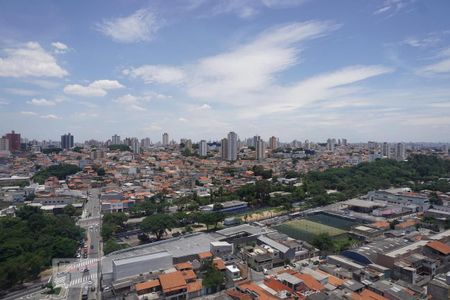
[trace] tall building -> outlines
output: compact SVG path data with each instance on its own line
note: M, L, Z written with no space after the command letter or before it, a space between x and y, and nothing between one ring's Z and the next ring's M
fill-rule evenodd
M64 149L70 149L74 147L74 136L69 133L61 136L61 148Z
M206 157L207 155L207 144L205 140L201 140L199 144L199 155L203 157Z
M150 148L151 144L151 142L150 138L147 137L147 138L142 139L141 142L141 147L145 149L146 149Z
M162 138L162 142L163 146L165 146L169 145L169 137L168 133L163 133Z
M276 137L275 136L271 136L273 137L270 137L269 142L269 147L273 150L277 148L278 148L278 141Z
M140 153L141 151L141 144L140 144L138 139L136 138L132 138L131 140L131 144L130 147L132 152L133 150L133 153Z
M382 156L388 158L390 158L391 155L391 151L390 144L386 142L384 142L382 146Z
M260 139L260 136L259 135L255 135L252 140L252 142L251 146L255 147L256 149L257 143Z
M327 150L330 151L334 151L335 147L334 139L329 139L331 138L327 139Z
M310 150L311 149L311 145L309 141L310 140L305 140L304 145L305 150Z
M400 161L404 160L406 159L406 155L405 144L403 143L398 143L396 147L396 159Z
M221 156L222 160L227 160L228 158L228 142L227 138L223 138L221 141Z
M342 146L347 146L347 139L343 138L342 139Z
M185 142L185 148L191 150L192 150L192 143L191 139L187 139Z
M21 142L21 138L20 134L16 133L15 132L15 131L10 132L12 133L8 133L2 138L6 138L8 141L9 147L9 151L14 152L20 150Z
M0 151L9 151L9 141L5 136L4 138L0 138Z
M227 159L229 161L235 161L237 160L238 144L238 138L236 133L234 132L229 132L227 140L228 140L228 144Z
M113 145L117 145L121 144L121 139L119 135L116 134L112 136L111 140L111 144Z
M263 140L262 139L258 139L256 143L256 160L263 160L265 157L265 144Z

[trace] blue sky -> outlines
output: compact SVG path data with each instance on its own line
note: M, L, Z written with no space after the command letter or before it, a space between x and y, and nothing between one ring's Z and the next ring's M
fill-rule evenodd
M450 141L450 2L446 0L370 0L360 1L284 0L98 1L0 1L0 127L3 133L14 129L29 138L58 140L61 133L72 132L78 142L92 138L105 140L116 133L124 137L148 137L159 142L162 132L168 132L172 138L219 139L233 129L243 138L259 134L265 139L274 134L284 141L308 139L321 142L329 137L346 138L350 141Z

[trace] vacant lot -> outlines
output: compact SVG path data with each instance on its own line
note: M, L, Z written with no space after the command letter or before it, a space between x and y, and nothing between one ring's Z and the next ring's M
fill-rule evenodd
M276 226L276 229L281 232L284 233L293 238L310 242L320 233L328 233L330 236L335 237L342 235L346 233L346 231L341 229L329 226L308 220L304 219L299 219L301 220L296 220L287 222L280 225Z

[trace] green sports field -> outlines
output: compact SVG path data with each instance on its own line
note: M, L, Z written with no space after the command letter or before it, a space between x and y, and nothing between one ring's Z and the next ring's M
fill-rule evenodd
M295 220L284 223L274 227L279 231L286 234L292 238L302 240L309 242L313 240L318 234L323 233L328 233L332 237L336 237L342 235L346 233L346 231L341 229L322 224L305 219L298 219L300 220Z

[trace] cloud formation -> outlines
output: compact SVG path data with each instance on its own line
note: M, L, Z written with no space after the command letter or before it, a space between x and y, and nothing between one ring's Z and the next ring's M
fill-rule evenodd
M42 98L40 99L34 98L30 101L27 101L27 103L32 105L39 106L52 106L56 105L56 102L52 101Z
M148 9L141 9L126 17L121 17L105 20L96 24L96 29L105 35L117 42L126 43L143 42L151 40L156 32L160 29L162 21L158 19L154 13Z
M38 42L27 42L24 46L17 48L10 48L4 49L6 56L2 58L0 56L0 77L57 77L59 78L68 75L68 72L60 66L58 64L54 56L53 56L42 48Z
M71 95L75 95L85 97L101 97L107 95L108 91L116 89L125 88L122 84L115 80L98 80L93 82L86 86L78 84L72 84L64 86L64 93Z

